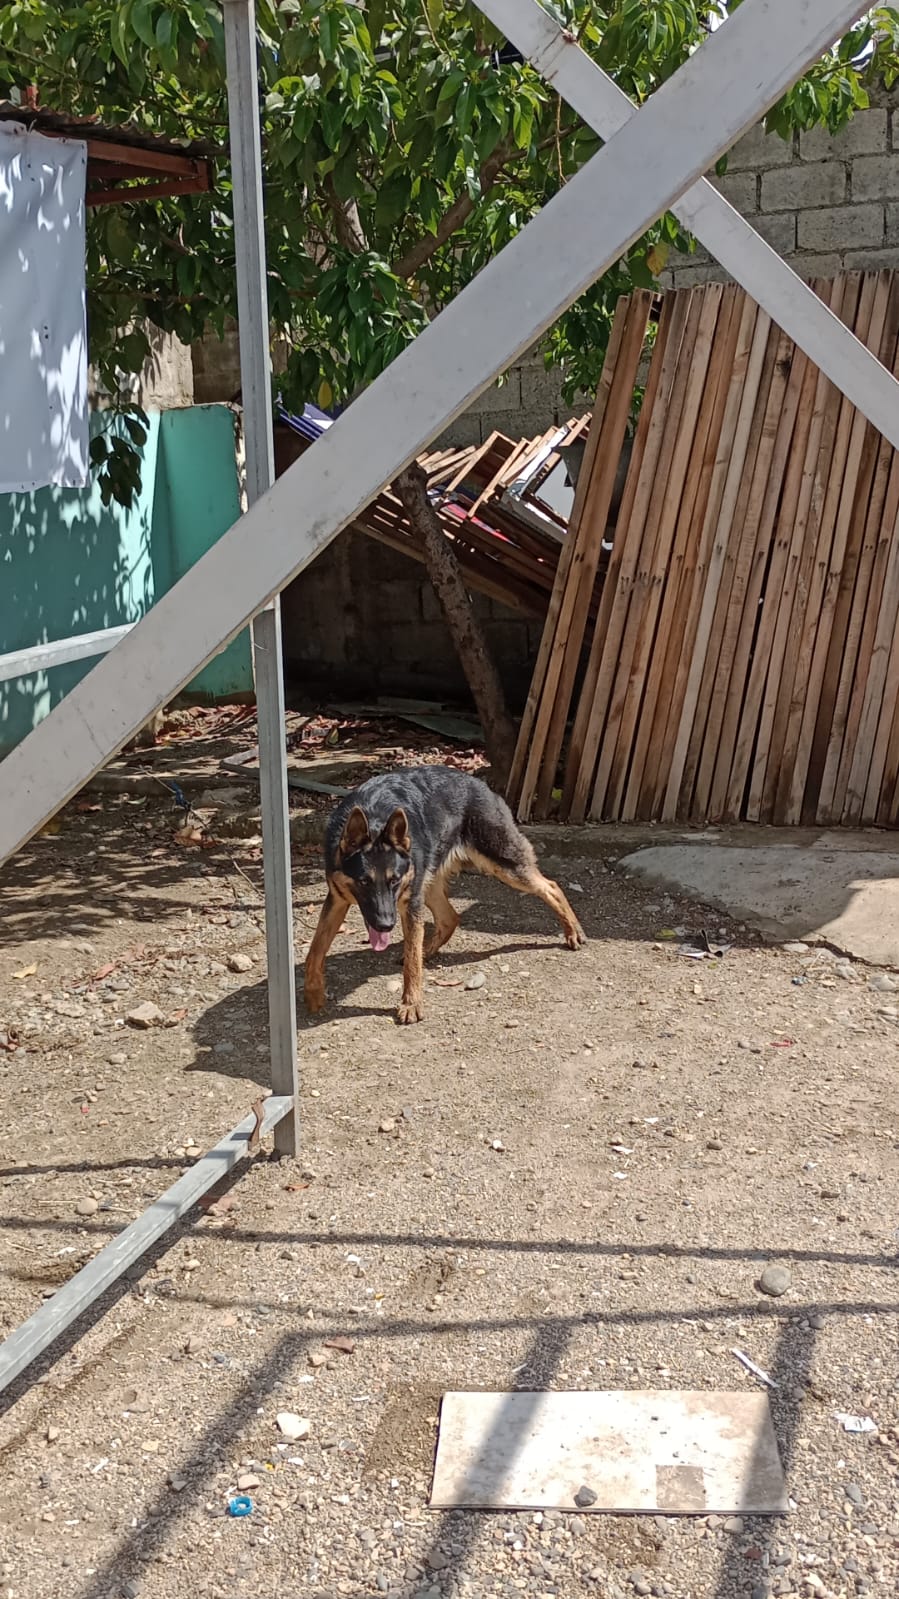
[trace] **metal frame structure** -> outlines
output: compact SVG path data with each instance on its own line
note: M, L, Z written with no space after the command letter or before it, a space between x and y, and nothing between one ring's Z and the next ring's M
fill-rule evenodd
M225 0L243 375L251 504L247 512L0 766L0 863L26 843L55 812L252 619L260 712L273 1091L265 1116L282 1150L295 1148L297 1103L290 870L286 810L278 594L373 498L523 352L670 206L865 416L899 448L899 385L701 176L858 17L860 0L747 0L638 112L535 0L479 0L480 8L609 142L282 478L272 484L268 357L253 0ZM0 1390L11 1381L203 1193L244 1150L250 1133L243 1123L0 1346Z

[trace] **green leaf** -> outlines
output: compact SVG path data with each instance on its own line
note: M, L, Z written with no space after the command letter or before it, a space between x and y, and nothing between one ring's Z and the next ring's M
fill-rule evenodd
M135 242L130 229L121 210L113 206L106 225L106 241L108 250L114 260L124 264L131 261L135 251Z
M139 372L143 366L150 352L149 342L145 333L139 329L134 328L124 336L118 346L118 361L123 370L130 372Z
M333 61L336 57L339 41L339 23L336 11L323 9L320 15L319 24L319 46L322 59L326 62Z
M141 42L150 48L154 48L156 43L155 25L153 20L151 0L135 0L130 15L130 26L134 33Z
M383 183L377 197L375 212L377 226L390 229L409 209L411 194L411 178L403 171L397 171Z

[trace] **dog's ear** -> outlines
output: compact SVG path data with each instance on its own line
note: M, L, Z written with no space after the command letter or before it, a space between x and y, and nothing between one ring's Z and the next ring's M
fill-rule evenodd
M370 830L367 815L361 807L355 806L348 816L340 842L340 853L344 856L351 854L363 848L370 838Z
M397 808L388 820L382 832L382 839L396 849L408 854L411 848L408 820L405 810L401 808Z

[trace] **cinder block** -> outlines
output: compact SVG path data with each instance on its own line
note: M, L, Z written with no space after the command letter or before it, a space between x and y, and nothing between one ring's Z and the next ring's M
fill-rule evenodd
M792 254L796 248L796 215L784 212L771 215L758 215L752 218L752 226L767 243L780 254L784 256Z
M888 204L885 209L886 221L886 241L887 245L899 244L899 204Z
M696 265L673 266L671 270L673 288L680 289L713 282L726 282L731 281L730 277L718 263L710 261L706 264ZM686 260L689 258L680 257L679 260Z
M502 384L494 383L474 401L467 414L498 416L505 412L520 410L522 402L521 367L516 367L511 370Z
M888 248L846 251L843 257L843 266L844 270L875 271L886 269L895 269L899 264L899 247L893 246Z
M860 155L886 151L888 147L888 114L886 107L857 111L851 121L835 135L830 135L826 128L817 127L800 133L800 154L803 160L816 161L833 159L848 160Z
M806 280L817 278L831 279L839 275L842 269L842 257L835 252L820 254L801 254L793 257L790 265Z
M548 427L553 419L552 413L562 404L561 398L562 376L558 369L547 369L541 364L529 364L521 368L521 409L526 410L545 410L549 415L543 427Z
M798 164L763 174L761 184L761 209L765 212L779 212L839 205L846 201L848 190L847 166L834 162L821 162L805 165Z
M469 410L458 418L435 442L432 448L437 449L478 445L483 442L484 432L482 418Z
M758 181L756 173L752 172L726 174L723 178L713 178L712 182L733 207L742 214L747 215L756 211L758 207ZM701 246L697 246L697 257L700 253Z
M899 198L899 153L861 157L854 161L851 168L852 200L856 203Z
M801 250L828 251L854 249L881 246L884 241L884 214L882 206L869 204L814 210L800 214L798 220L798 245Z
M766 134L762 126L758 125L745 135L734 147L728 157L728 171L762 171L772 167L788 166L794 158L794 142L792 138L785 141L777 134Z

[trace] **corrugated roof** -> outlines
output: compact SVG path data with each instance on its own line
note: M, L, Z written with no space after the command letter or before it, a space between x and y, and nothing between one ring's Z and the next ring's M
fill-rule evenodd
M88 205L113 204L207 191L213 183L213 160L224 152L205 142L165 138L130 125L109 126L92 117L78 117L42 108L24 106L0 100L0 122L17 123L50 137L76 139L87 143L88 157L86 198Z

